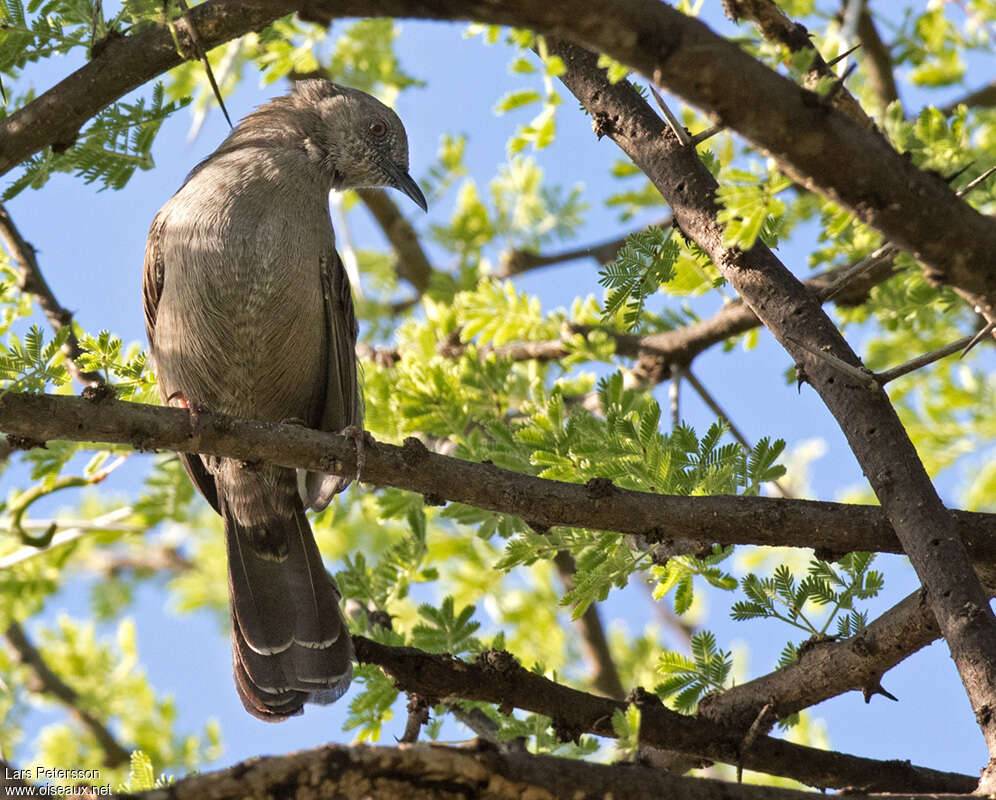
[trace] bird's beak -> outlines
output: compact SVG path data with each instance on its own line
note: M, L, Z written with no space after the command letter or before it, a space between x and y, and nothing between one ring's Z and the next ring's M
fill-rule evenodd
M423 211L427 212L427 201L415 180L405 171L392 162L387 162L382 164L388 174L394 183L394 187L405 194L419 206Z

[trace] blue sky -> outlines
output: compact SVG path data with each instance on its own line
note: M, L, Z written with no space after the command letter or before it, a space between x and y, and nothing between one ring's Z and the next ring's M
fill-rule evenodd
M145 240L151 218L181 183L188 170L219 143L228 130L220 114L213 111L195 143L185 143L190 116L184 111L167 121L155 147L156 170L137 173L123 191L99 193L72 176L56 176L40 191L26 191L7 205L26 238L38 247L38 259L56 294L88 331L110 328L127 340L145 341L139 289ZM207 614L178 616L164 608L164 593L151 586L140 593L135 610L141 654L155 689L176 695L182 728L197 729L207 716L219 718L227 750L219 764L351 738L340 730L347 700L277 726L257 722L244 713L231 684L229 643ZM404 67L428 85L402 94L397 108L410 134L412 175L424 177L443 133L468 133L467 164L482 187L505 159L505 139L529 114L494 117L492 107L503 92L522 86L524 78L507 74L508 51L462 38L463 25L404 23L398 49ZM828 720L832 747L876 758L901 758L932 767L975 773L986 763L986 751L945 645L928 648L885 676L884 686L901 700L897 704L878 696L867 706L857 692L826 702L811 712ZM724 354L716 347L695 361L695 371L752 441L764 435L784 438L792 445L815 437L826 441L826 455L812 466L815 497L833 500L842 489L862 484L861 472L830 414L808 386L800 392L783 382L789 358L765 333L757 350ZM573 99L567 96L558 114L558 141L536 157L554 182L569 186L583 181L592 206L579 242L597 242L658 217L659 213L623 223L596 202L615 186L607 167L620 155L609 139L597 141ZM531 273L516 280L520 289L540 295L545 309L568 305L578 294L602 295L593 263L583 261ZM789 633L774 622L732 624L720 610L708 622L725 648L737 640L751 643L750 677L769 671ZM613 594L602 609L606 621L639 632L652 615L644 592L633 587ZM915 577L902 558L888 556L887 585L878 608L883 611L916 587ZM281 82L261 89L252 78L227 103L234 120L287 87ZM86 585L74 583L50 601L42 618L49 622L61 609L81 618L88 615ZM37 88L46 88L79 65L65 57L35 67L27 74ZM398 195L404 210L419 227L449 218L453 201L452 191L424 218ZM712 422L712 416L689 392L682 392L682 416L701 431ZM801 277L806 275L807 241L784 244L778 254ZM105 490L134 488L143 471L140 458L108 480ZM351 235L357 244L380 242L380 233L358 212L351 215ZM1 478L5 493L24 477L14 468ZM904 97L915 102L939 101L903 87ZM697 306L704 315L715 309L719 300L711 297ZM447 255L431 247L437 268L448 265ZM707 3L709 20L717 20L719 3ZM382 743L391 743L401 727L386 732ZM453 725L445 736L462 737L466 733ZM991 78L991 65L973 85ZM52 717L36 715L33 727ZM714 608L727 599L712 597Z

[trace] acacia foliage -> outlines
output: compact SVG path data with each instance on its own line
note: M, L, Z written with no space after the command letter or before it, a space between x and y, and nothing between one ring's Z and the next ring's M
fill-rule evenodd
M522 87L495 98L494 113L513 119L503 159L491 176L467 162L476 120L440 132L438 154L420 177L436 216L427 224L413 220L435 267L426 290L417 296L397 276L404 253L364 242L350 253L360 277L357 306L364 343L392 348L398 357L365 363L366 427L379 439L396 443L417 435L459 457L572 483L607 478L626 488L685 495L757 494L779 485L804 494L808 466L797 442L782 443L776 430L745 447L719 421L698 426L668 420L663 393L626 379L633 360L616 353L621 338L678 330L717 310L731 297L716 267L680 231L645 224L665 214L661 196L632 163L616 156L583 168L569 187L552 184L543 165L557 158L564 92L556 81L565 65L529 32L473 25L460 29L482 47L502 47ZM854 636L868 621L865 603L884 588L871 554L852 554L839 563L714 547L661 560L617 533L577 528L536 529L526 520L459 505L437 508L418 495L388 489L351 492L315 519L316 534L345 596L363 611L354 615L355 629L381 641L461 656L505 648L530 668L586 688L592 671L571 631L572 622L628 585L646 583L653 601L694 631L685 646L655 629L613 631L610 652L625 689L642 684L678 710L692 712L703 695L729 687L736 677L732 642L718 641L698 601L707 586L727 600L715 613L768 621L764 635L786 640L779 665L790 664L809 635ZM22 554L0 570L0 627L32 619L60 589L98 573L79 617L29 627L44 658L137 757L108 773L120 781L200 768L217 756L223 735L212 721L195 733L178 729L171 699L158 696L142 671L131 617L137 588L153 580L181 614L210 609L226 624L224 550L218 522L195 495L174 458L122 462L138 477L127 501L100 491L98 478L117 453L87 445L51 444L13 457L30 465L9 487L2 509L12 528L0 541L0 558ZM739 138L723 132L698 149L717 181L726 246L801 242L812 245L799 274L856 263L884 244L881 236L834 203L803 190ZM951 504L992 511L996 488L994 384L982 351L961 360L942 361L904 377L890 395L931 474L953 486ZM269 84L316 71L394 102L401 93L423 90L417 66L402 64L394 48L403 28L391 20L364 20L325 28L290 17L212 51L210 60L223 93L259 75ZM190 103L196 119L214 103L203 66L194 60L96 116L69 147L48 148L27 161L6 186L4 198L45 186L55 171L125 193L135 169L153 169L153 146L163 119ZM837 308L835 317L874 371L951 342L977 327L973 314L949 290L929 285L911 256L898 255L895 276L875 287L861 305ZM131 33L158 20L161 5L132 0L107 20L97 3L2 1L0 68L10 110L30 102L36 89L20 78L29 63L99 46L106 36ZM965 185L985 169L996 129L992 109L907 107L897 100L882 103L861 53L848 85L893 143L916 163ZM911 86L954 91L965 86L972 53L992 46L994 15L989 3L967 2L962 13L943 6L877 20L887 30L893 67ZM609 218L632 236L599 271L604 294L577 296L567 308L552 309L513 279L495 277L516 254L563 250L584 242L587 222ZM0 376L5 390L67 392L73 389L60 348L67 334L49 334L7 259L3 262ZM25 741L19 725L40 695L30 671L7 650L1 652L0 749L8 759L56 766L102 764L95 732L67 716ZM97 371L124 399L151 402L156 384L140 344L126 344L110 331L79 331L81 369ZM500 740L526 739L532 751L582 758L600 749L597 739L563 742L547 718L464 702L435 708L424 735L435 738L454 713L478 710L490 719ZM400 707L397 689L377 667L362 665L351 693L344 736L376 741ZM29 505L56 492L71 518L96 522L66 543L38 550L26 530ZM829 59L850 45L838 19L801 0L781 6L809 26L819 51ZM810 62L742 25L742 44L760 60L803 82ZM639 716L635 709L612 720L623 756L635 752ZM759 336L755 330L724 341L725 358L748 357ZM559 342L555 358L522 358L512 345ZM612 191L595 194L582 183L595 171L612 176ZM985 182L967 198L988 213L996 197ZM681 120L693 135L710 126L695 110L682 108ZM789 719L801 740L820 741L807 720ZM567 553L576 572L565 582L554 559ZM625 79L626 66L604 59L611 81ZM346 218L362 214L356 195L346 194ZM94 620L115 625L115 638L97 636ZM170 554L158 567L148 562L150 550Z

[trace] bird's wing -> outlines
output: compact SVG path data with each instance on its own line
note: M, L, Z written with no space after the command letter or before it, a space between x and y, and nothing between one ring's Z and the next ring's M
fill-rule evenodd
M355 350L358 333L358 328L349 279L338 253L331 247L322 265L322 286L324 299L326 334L328 343L326 368L327 388L321 422L321 430L337 431L349 425L358 425L362 423L363 412Z
M154 357L156 348L155 331L158 309L163 287L165 272L165 261L162 245L162 240L166 223L161 213L156 216L151 226L147 242L143 271L143 304L148 342ZM216 512L220 513L216 487L214 479L207 471L199 455L179 453L179 457L194 484ZM159 385L160 394L164 405L169 398L171 390L160 380Z
M147 241L143 273L143 304L147 336L150 346L154 348L154 336L158 307L162 291L165 267L161 243L165 223L161 214L157 214L151 225Z
M334 247L330 247L326 254L322 256L321 277L325 314L326 345L325 350L325 390L313 424L321 430L337 432L348 426L362 426L363 411L358 369L355 352L358 329L349 280L341 260ZM326 507L331 498L348 485L350 479L317 473L307 473L304 503L317 511Z

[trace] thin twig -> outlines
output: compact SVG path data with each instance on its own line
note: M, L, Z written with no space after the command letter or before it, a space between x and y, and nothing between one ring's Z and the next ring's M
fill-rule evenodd
M882 386L900 377L953 354L969 345L980 335L973 334L964 337L943 347L917 357L896 367L875 374L875 379ZM984 333L986 328L979 332Z
M885 243L872 253L841 272L833 281L819 292L819 297L821 301L825 302L831 299L846 287L849 283L883 262L890 261L900 252L899 248L889 243Z
M335 221L337 248L345 271L354 294L357 298L364 299L364 289L362 285L356 248L354 247L351 232L351 228L345 208L343 195L338 192L333 192L330 197L330 203Z
M535 269L548 266L552 266L583 258L591 258L601 265L614 261L619 251L633 234L654 227L669 228L672 221L670 216L646 227L600 243L588 245L564 251L546 254L520 249L512 250L502 254L499 267L494 274L495 278L503 279Z
M123 507L110 512L83 525L57 520L59 524L73 526L54 534L46 548L40 549L32 545L25 545L10 553L0 559L0 570L4 570L22 562L50 551L55 548L73 541L94 532L121 530L115 525L121 520L130 516L133 512L132 507ZM48 520L36 520L35 524L43 525L47 528L54 521ZM30 527L31 523L25 523L25 527Z
M122 746L107 727L88 710L83 707L83 700L77 691L67 684L49 668L39 651L34 646L19 623L15 621L10 623L5 633L6 640L16 652L20 662L31 670L38 684L38 691L50 695L67 707L70 711L90 732L97 740L105 755L104 763L110 767L121 766L129 761L129 751Z
M858 19L857 36L868 57L863 63L883 112L890 103L899 99L899 95L892 66L892 59L887 46L882 40L869 10L866 7Z
M23 238L5 207L0 204L0 239L18 269L18 284L20 289L33 295L55 331L68 327L69 332L63 348L67 361L67 367L75 379L83 385L103 384L103 376L96 372L84 372L75 364L82 352L73 329L72 313L59 303L39 267L34 247Z
M476 706L470 706L465 709L457 701L449 700L443 704L450 713L460 722L476 734L477 738L495 745L501 752L527 752L527 740L523 737L517 737L513 739L503 740L499 737L500 728L486 713Z
M680 423L680 386L682 375L681 369L677 365L673 365L671 371L670 381L668 389L669 405L671 424L672 429L676 429Z
M985 326L975 335L962 352L960 357L964 357L972 349L987 335L996 329L996 321L991 321Z
M622 684L615 661L611 653L597 604L592 602L574 623L581 634L582 651L588 664L593 692L622 701L626 693ZM554 561L567 593L574 588L575 562L569 552L562 550L556 553Z

